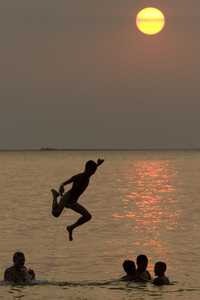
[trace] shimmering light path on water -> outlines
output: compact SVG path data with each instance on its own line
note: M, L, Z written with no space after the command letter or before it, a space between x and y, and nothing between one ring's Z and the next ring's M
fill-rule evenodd
M40 151L36 152L0 152L0 166L1 206L0 217L1 239L0 271L2 279L4 269L10 265L13 252L20 249L25 252L27 259L27 265L31 266L35 271L39 280L45 280L49 283L23 287L0 286L0 297L6 299L15 299L23 297L27 299L120 299L178 299L199 299L200 293L199 265L200 257L200 220L199 216L200 206L199 196L200 192L199 180L200 176L200 152L191 151L109 152L61 152ZM92 178L91 183L80 201L93 215L92 220L78 229L74 235L74 241L70 244L65 230L65 226L75 221L78 215L66 209L59 219L53 218L50 213L51 201L50 188L57 187L63 180L83 170L85 160L105 157L105 163ZM168 276L177 284L161 288L155 287L150 284L144 285L120 283L115 281L123 274L121 265L124 259L134 259L139 253L146 253L149 258L149 269L153 274L153 265L158 260L166 260L168 267Z

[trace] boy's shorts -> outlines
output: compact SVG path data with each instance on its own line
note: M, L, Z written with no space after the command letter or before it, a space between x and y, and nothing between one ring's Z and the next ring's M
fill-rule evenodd
M71 208L73 205L74 204L76 203L76 200L73 199L69 191L65 193L64 192L63 198L64 202L64 206L67 208Z

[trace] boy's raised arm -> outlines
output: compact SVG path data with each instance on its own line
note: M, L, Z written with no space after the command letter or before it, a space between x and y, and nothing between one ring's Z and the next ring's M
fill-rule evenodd
M72 177L66 181L61 184L62 185L64 186L73 182L75 178L75 176Z
M97 166L100 166L104 161L104 159L100 159L100 157L97 161Z
M75 176L72 177L66 181L61 184L59 190L60 194L63 194L64 192L64 186L73 182L75 178Z

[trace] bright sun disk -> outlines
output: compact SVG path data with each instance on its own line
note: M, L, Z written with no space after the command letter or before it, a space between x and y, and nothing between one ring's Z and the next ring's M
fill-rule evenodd
M136 20L136 24L139 30L143 33L149 35L153 35L158 33L164 28L165 24L165 17L164 15L159 9L151 7L149 7L142 9L137 15Z

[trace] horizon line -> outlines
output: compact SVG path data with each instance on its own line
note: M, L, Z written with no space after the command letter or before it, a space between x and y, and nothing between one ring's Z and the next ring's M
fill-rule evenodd
M200 147L190 148L183 147L183 148L178 147L166 148L62 148L46 147L42 147L40 148L9 148L1 149L0 147L0 152L7 151L20 151L38 151L42 152L61 151L200 151Z

